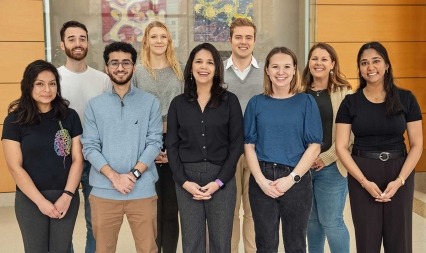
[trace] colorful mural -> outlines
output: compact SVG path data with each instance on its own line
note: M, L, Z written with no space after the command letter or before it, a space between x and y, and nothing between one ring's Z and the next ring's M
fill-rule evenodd
M229 26L234 18L245 17L251 19L253 18L253 0L194 0L194 10L195 14L194 21L194 41L199 42L224 42L228 40L229 34Z
M102 30L103 42L108 43L115 41L122 41L130 43L141 42L145 27L151 22L156 20L165 23L166 7L166 0L101 0L102 6Z

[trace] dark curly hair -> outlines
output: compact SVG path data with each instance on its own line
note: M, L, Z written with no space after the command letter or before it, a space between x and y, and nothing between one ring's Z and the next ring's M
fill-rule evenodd
M135 49L131 44L124 42L113 42L105 47L103 54L103 59L104 57L105 64L107 64L109 60L109 54L113 52L120 52L129 53L131 54L132 62L135 63L136 63L137 55L137 53Z

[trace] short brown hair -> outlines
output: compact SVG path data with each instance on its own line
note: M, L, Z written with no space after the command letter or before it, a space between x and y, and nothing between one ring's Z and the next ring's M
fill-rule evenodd
M263 90L263 94L269 96L273 95L272 83L269 76L266 71L269 66L270 62L270 59L276 54L284 54L289 55L292 59L294 65L295 71L295 73L290 83L290 88L289 93L294 94L302 92L300 81L300 76L297 63L297 58L294 52L289 49L285 47L274 47L269 53L266 58L265 64L264 67L264 77Z
M241 27L246 26L253 27L254 31L254 38L256 38L256 27L252 21L248 18L237 18L235 19L234 19L230 26L230 38L232 38L235 27Z

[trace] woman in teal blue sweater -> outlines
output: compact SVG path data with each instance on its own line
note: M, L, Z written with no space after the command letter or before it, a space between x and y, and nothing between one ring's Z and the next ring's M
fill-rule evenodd
M312 203L312 184L309 170L319 153L322 140L322 131L319 110L312 96L299 92L300 85L296 56L292 51L284 47L278 47L271 50L266 59L264 71L264 93L253 97L249 102L244 115L245 153L249 167L252 173L249 184L249 195L255 226L257 252L278 252L278 245L279 223L281 218L282 224L285 250L289 252L306 252L306 237L307 225Z

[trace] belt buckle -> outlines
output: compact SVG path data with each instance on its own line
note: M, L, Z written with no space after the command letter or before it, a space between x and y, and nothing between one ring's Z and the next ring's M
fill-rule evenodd
M381 152L379 155L379 159L384 162L388 160L389 160L390 154L389 152Z

